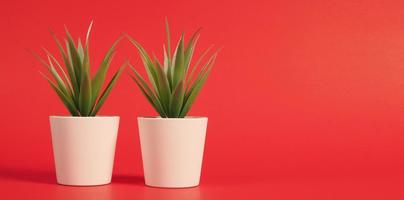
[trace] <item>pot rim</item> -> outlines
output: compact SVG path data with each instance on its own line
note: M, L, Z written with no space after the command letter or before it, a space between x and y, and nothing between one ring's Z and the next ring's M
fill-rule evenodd
M150 116L139 116L136 118L144 120L153 120L160 121L158 120L168 121L182 121L195 120L208 119L208 117L202 116L187 116L184 118L163 118L159 116L154 116L156 117Z
M50 116L49 117L49 118L62 119L90 119L94 118L92 119L99 118L118 118L121 116L58 116L52 115Z

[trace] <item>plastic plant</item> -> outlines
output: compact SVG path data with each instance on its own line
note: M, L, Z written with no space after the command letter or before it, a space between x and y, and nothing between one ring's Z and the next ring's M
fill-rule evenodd
M184 32L181 36L171 58L170 32L168 22L166 21L167 48L163 45L164 56L163 65L154 54L152 59L145 50L137 41L130 37L128 37L132 44L137 48L148 76L149 85L134 67L129 64L135 75L130 74L131 78L133 79L144 95L153 107L159 114L162 118L184 118L189 111L195 99L199 93L213 67L218 51L215 52L203 62L204 58L210 51L211 47L205 50L192 66L191 62L195 47L200 36L200 28L194 33L187 43L184 42ZM199 70L195 75L198 68Z
M121 39L116 40L107 52L94 76L91 79L90 70L89 40L92 24L91 22L87 31L84 48L79 37L78 41L76 46L73 39L67 28L65 27L66 36L65 41L66 45L64 49L60 42L51 30L51 34L56 43L63 61L64 67L68 73L66 73L59 61L47 50L43 48L46 54L47 60L43 59L39 55L34 53L34 55L46 68L49 71L50 77L41 72L40 72L49 83L72 116L95 116L105 101L123 70L125 63L121 66L103 90L102 89L114 52L115 47Z

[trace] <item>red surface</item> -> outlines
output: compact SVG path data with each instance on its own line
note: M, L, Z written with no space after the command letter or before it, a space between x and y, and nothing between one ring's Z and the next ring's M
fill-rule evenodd
M4 1L0 3L1 46L0 79L1 126L0 147L0 199L129 199L134 196L138 199L344 199L403 199L404 135L404 3L400 1L226 1L106 1L88 2L72 0L60 2L52 1ZM164 37L164 16L169 18L174 35L177 39L183 29L189 34L200 26L204 28L200 42L199 51L213 43L224 47L218 58L216 66L190 114L209 116L209 124L201 187L184 190L167 190L144 187L143 180L136 116L155 114L128 76L122 76L100 114L122 116L116 154L113 183L107 186L84 188L56 186L48 120L48 115L63 115L67 113L51 89L38 73L42 66L24 49L39 51L42 45L54 52L56 48L48 32L50 26L61 36L64 23L69 27L74 36L83 36L91 19L95 20L91 42L93 63L99 61L109 46L123 31L136 38L150 50L160 53ZM113 64L114 70L127 57L134 63L139 59L132 46L126 41L119 44L118 53Z

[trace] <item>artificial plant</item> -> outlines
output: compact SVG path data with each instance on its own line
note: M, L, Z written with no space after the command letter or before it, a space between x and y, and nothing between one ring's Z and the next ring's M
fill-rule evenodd
M34 53L34 55L46 68L49 71L50 77L41 72L41 73L56 93L72 116L95 116L105 101L123 70L125 63L120 67L109 82L104 89L102 87L112 60L114 50L120 39L117 39L109 49L105 55L98 69L93 77L91 77L90 70L89 37L93 23L91 22L87 31L84 46L84 48L79 37L77 44L76 44L67 28L65 27L66 36L65 41L65 49L62 45L54 33L51 30L51 34L57 46L64 65L64 68L53 54L44 48L43 49L46 54L46 60Z
M184 118L189 111L195 99L199 93L213 67L218 51L216 51L207 58L204 62L204 57L210 52L211 48L206 49L196 61L191 66L191 61L194 53L195 47L200 36L200 29L198 29L186 43L184 40L184 34L183 32L176 46L173 54L171 54L171 43L169 25L166 19L166 26L167 48L163 45L164 58L162 64L154 54L152 58L141 45L135 40L128 36L129 40L137 49L147 73L150 86L134 67L130 65L134 75L130 75L150 103L162 118Z

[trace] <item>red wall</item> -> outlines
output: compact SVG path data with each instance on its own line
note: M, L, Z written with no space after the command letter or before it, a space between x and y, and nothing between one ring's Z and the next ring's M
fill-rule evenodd
M98 63L107 49L118 36L125 32L137 39L149 50L161 54L164 40L164 17L168 16L175 39L183 31L190 34L199 27L203 27L198 53L211 44L223 47L214 69L190 114L209 116L209 124L203 175L203 181L218 180L259 180L271 177L395 176L402 175L404 152L404 3L381 1L217 1L125 1L89 2L72 0L60 2L52 1L12 1L0 3L1 46L0 51L0 103L1 107L0 134L0 170L27 169L53 171L53 164L48 115L67 115L66 110L38 71L44 69L25 49L39 51L42 45L56 53L56 48L47 29L52 27L58 35L62 37L64 24L69 27L73 35L83 37L90 20L95 20L91 41L92 63ZM121 121L115 163L115 173L142 174L136 117L140 115L154 115L155 113L132 81L124 74L99 114L121 116ZM127 57L135 64L139 59L134 48L126 40L118 45L118 52L113 63L114 71Z

